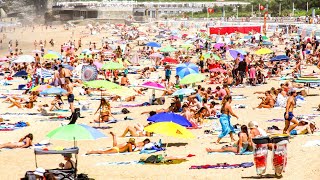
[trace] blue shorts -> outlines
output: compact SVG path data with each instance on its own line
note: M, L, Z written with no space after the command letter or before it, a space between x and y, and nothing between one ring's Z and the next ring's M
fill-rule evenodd
M288 119L286 119L286 111L284 114L284 119L290 121L294 118L294 116L292 112L288 112Z
M74 95L73 94L69 94L68 97L68 101L69 103L73 103L74 101Z
M292 130L290 133L290 135L298 135L297 130Z

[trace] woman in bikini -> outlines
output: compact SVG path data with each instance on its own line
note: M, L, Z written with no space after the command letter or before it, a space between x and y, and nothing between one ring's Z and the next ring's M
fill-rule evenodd
M59 166L60 168L65 169L74 169L75 167L75 162L71 160L72 156L72 154L68 153L67 154L63 154L64 160L67 162L65 163L60 163Z
M206 148L206 151L209 152L233 152L238 154L242 154L247 151L247 150L249 146L249 138L248 129L246 125L242 125L241 128L241 132L239 132L238 137L239 135L239 140L232 146L227 146L229 145L224 146L220 149L216 149Z
M118 145L116 135L112 132L110 132L113 138L113 147L109 149L102 151L90 151L86 153L87 155L90 154L109 154L120 153L129 152L133 152L134 148L135 146L136 148L135 140L134 138L130 138L128 142L125 144Z
M128 126L123 133L121 137L125 137L129 132L132 137L142 137L146 136L149 137L153 134L145 131L144 132L144 128L150 125L152 123L149 123L145 126L139 123L138 123L133 126Z
M95 113L96 114L100 109L100 114L98 118L99 119L93 120L96 122L107 122L109 121L109 117L111 114L111 110L110 103L105 100L107 99L103 98L102 97L99 107Z
M3 144L0 145L0 149L5 148L13 148L11 149L18 148L26 148L32 146L33 134L30 133L28 134L19 140L19 142L11 142Z

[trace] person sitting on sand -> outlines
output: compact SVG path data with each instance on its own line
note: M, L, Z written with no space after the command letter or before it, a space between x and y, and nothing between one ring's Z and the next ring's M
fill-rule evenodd
M110 103L105 100L107 99L103 98L102 98L100 102L100 104L96 112L95 111L95 115L100 109L100 113L97 119L93 121L98 122L107 122L109 121L109 117L111 114L111 110Z
M62 99L61 96L62 95L56 95L54 99L51 103L50 109L49 109L50 111L63 109L63 104L64 104Z
M273 108L275 103L275 102L270 93L270 91L266 91L265 94L266 97L259 97L257 98L262 100L262 101L257 108Z
M121 136L122 137L124 137L128 134L126 133L130 133L130 136L135 137L143 137L145 136L149 137L153 134L145 131L144 132L144 128L150 125L152 123L149 123L145 126L141 125L143 124L137 123L133 126L127 126L127 127Z
M128 142L126 144L122 144L118 145L117 141L116 136L113 132L110 132L113 138L113 147L109 149L105 150L97 151L90 151L86 153L87 155L90 154L109 154L120 153L129 152L133 152L134 148L135 146L136 148L135 140L134 138L130 138Z
M5 148L13 148L11 149L18 148L27 148L31 146L32 146L33 134L30 133L28 134L19 140L19 142L13 142L13 143L11 142L3 144L0 145L0 149Z
M72 156L72 154L70 153L66 153L68 154L63 154L64 160L67 162L65 163L60 163L59 166L60 168L65 169L74 169L75 167L75 162L71 160Z
M241 128L241 132L239 132L238 137L239 135L239 140L232 146L224 146L220 149L218 149L206 148L206 151L209 152L233 152L238 154L242 154L247 151L249 144L249 136L248 129L246 125L242 125Z
M290 135L296 135L309 134L313 134L316 129L316 126L314 121L311 121L302 119L302 120L299 121L298 125L295 129L290 131ZM272 129L273 130L268 130L267 132L271 134L278 134L283 132L281 130L277 131L276 131Z

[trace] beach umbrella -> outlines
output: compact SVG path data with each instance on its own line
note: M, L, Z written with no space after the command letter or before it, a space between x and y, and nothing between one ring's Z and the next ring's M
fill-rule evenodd
M57 59L60 57L58 55L54 54L48 54L50 53L46 54L42 57L45 59Z
M161 46L162 45L156 42L149 42L145 45L149 47L153 47L160 48Z
M13 61L13 63L24 63L22 62L28 63L35 62L35 60L33 56L29 55L22 55L18 56L16 60Z
M163 122L173 122L182 126L187 127L192 127L192 124L184 117L178 114L173 113L169 113L163 112L154 115L148 118L147 121L154 122L154 123Z
M273 51L270 49L266 48L262 48L258 50L254 53L258 55L263 55L272 53Z
M171 40L175 40L179 39L179 37L175 35L172 35L167 39Z
M0 62L8 61L9 59L6 57L1 57L0 60Z
M240 61L241 60L245 59L244 58L243 54L241 54L242 53L237 50L231 49L230 48L229 52L232 57L232 58L236 59L239 53L240 53Z
M162 54L158 53L154 53L149 56L151 58L163 58L164 56Z
M197 65L190 63L182 63L184 64L179 64L176 68L176 74L181 78L182 78L189 74L194 74L199 72L199 67Z
M143 41L148 40L148 38L143 36L138 37L136 40L139 41Z
M98 61L96 61L92 63L98 68L96 69L101 69L102 67L102 63Z
M144 128L144 130L148 132L152 132L158 134L160 134L172 137L183 138L188 139L195 138L195 136L188 130L184 127L180 125L173 122L157 122L159 123L155 123Z
M208 70L211 72L219 72L224 73L227 71L225 69L219 68L215 68Z
M86 125L82 124L70 124L68 125L62 126L55 129L51 131L47 134L47 137L51 139L61 140L70 141L74 141L74 146L76 146L75 141L82 140L95 140L100 138L104 138L108 137L101 132L96 129Z
M88 87L95 88L113 89L120 89L121 87L121 86L112 82L104 80L96 80L92 81L84 82L84 85Z
M170 57L167 57L163 59L162 62L165 62L171 64L179 64L179 62L177 60Z
M214 46L215 49L219 49L225 45L224 43L216 43Z
M38 85L32 88L30 91L36 91L40 92L47 89L51 88L51 86L47 84L45 85Z
M262 38L264 41L270 39L266 36L262 36Z
M92 51L88 49L85 49L81 52L84 54L89 55L87 54L92 54Z
M278 56L271 58L270 62L271 61L288 61L290 58L288 56L284 55L278 55Z
M160 84L156 82L149 81L145 82L139 86L151 89L161 90L165 90L165 87L161 84Z
M262 44L263 45L269 46L272 45L272 42L267 41L263 41Z
M57 87L51 87L53 88L49 88L44 90L39 94L44 95L62 95L67 93L68 92L64 89Z
M166 46L166 47L160 49L161 52L173 52L178 50L170 46Z
M92 55L81 54L77 57L81 59L88 58L92 58Z
M194 45L193 44L189 44L185 43L187 44L182 44L181 47L187 49L194 48Z
M49 54L53 54L57 55L59 59L62 59L62 55L59 53L55 51L50 50L49 49L47 53Z
M28 73L26 71L22 70L23 71L20 71L14 74L13 77L24 77L28 76Z
M112 61L108 62L105 64L104 63L101 69L106 70L111 70L124 69L124 66L118 63Z
M205 79L205 75L201 74L191 74L187 75L181 79L180 83L183 84L191 84L203 81Z
M187 95L195 92L195 90L194 89L182 88L184 89L180 89L176 91L172 94L172 96Z

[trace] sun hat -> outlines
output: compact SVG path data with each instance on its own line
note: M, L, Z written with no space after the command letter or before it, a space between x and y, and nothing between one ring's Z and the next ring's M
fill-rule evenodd
M255 121L251 121L248 123L248 127L251 128L257 128L258 127L258 123Z
M40 168L36 168L36 171L35 169L34 174L42 177L44 176L45 170L44 168L38 167Z

